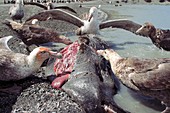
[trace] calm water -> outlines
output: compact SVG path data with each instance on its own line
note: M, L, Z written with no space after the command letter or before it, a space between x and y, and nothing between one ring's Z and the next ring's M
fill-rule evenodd
M108 29L101 30L101 35L106 38L104 40L108 41L112 43L112 49L113 49L119 53L122 57L129 57L148 58L170 58L170 52L168 52L161 50L154 46L149 38L141 37L143 36L138 36L125 30L115 29L110 28ZM120 12L119 13L119 14L125 17L126 15L127 19L129 19L134 21L140 24L142 24L146 22L150 22L156 26L156 28L168 29L169 28L170 30L170 16L169 14L170 10L170 6L152 5L126 5L119 7L115 7L112 5L103 5L102 4L101 9ZM133 113L160 113L161 109L163 109L159 106L161 106L160 102L159 102L147 97L144 97L131 91L122 85L121 84L121 88L119 92L115 97L114 95L114 100L123 108ZM89 3L87 7L92 7Z
M113 42L113 49L114 49L121 55L125 57L131 57L150 58L159 58L170 57L170 52L168 52L160 50L154 46L149 38L141 37L143 36L138 36L127 31L115 29L116 30L111 29L107 29L107 30L102 31L102 35L106 37L106 40ZM170 17L169 13L170 11L170 6L152 5L128 5L124 6L111 8L114 10L119 12L121 16L122 15L131 15L126 19L129 19L141 24L145 23L146 22L150 22L154 24L157 28L167 29L170 28L170 20L169 22Z

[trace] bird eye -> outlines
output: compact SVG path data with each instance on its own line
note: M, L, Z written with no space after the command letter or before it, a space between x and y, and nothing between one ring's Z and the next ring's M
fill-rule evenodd
M43 54L47 52L46 51L42 51L39 53Z

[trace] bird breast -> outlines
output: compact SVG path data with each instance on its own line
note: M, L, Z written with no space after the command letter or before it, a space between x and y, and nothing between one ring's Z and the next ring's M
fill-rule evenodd
M82 31L87 33L98 34L99 28L99 22L97 21L92 20L89 22L87 21L85 22L83 28L82 26Z
M17 80L22 79L28 76L33 73L35 69L34 70L31 68L29 66L26 59L27 56L23 54L18 53L14 53L10 51L1 49L0 52L1 53L0 56L0 71L1 75L0 76L0 80L6 81L13 80Z
M10 8L9 14L12 16L14 16L14 18L19 18L19 19L23 17L24 15L24 13L23 6L22 6L18 4Z

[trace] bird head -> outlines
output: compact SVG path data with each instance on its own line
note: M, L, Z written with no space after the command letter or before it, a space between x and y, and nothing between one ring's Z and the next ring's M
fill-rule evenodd
M115 73L117 73L116 69L117 71L117 65L119 62L120 61L123 59L120 55L119 57L119 54L113 50L111 49L106 49L104 50L97 50L97 53L102 56L107 60L110 62L112 71Z
M54 57L60 58L61 56L61 54L50 50L49 48L43 47L38 47L40 48L36 48L38 49L36 57L38 60L43 60L43 61L50 57L51 56L56 56Z
M136 33L140 35L148 37L153 37L151 36L155 35L156 31L156 29L153 24L152 24L148 22L147 22L143 24L142 27L137 30Z
M109 60L109 58L106 50L97 50L97 53L102 56L107 60Z
M55 52L50 50L49 48L43 47L38 47L36 48L32 51L28 57L28 63L29 61L30 65L34 65L34 64L38 66L39 66L47 59L52 56L54 56L58 58L61 58L62 56L62 54L60 53Z
M111 49L107 49L103 50L97 50L97 53L102 56L107 60L114 60L112 61L116 60L115 61L121 58L118 53Z
M91 7L89 11L89 15L88 20L90 22L92 18L97 19L98 15L98 9L95 7Z

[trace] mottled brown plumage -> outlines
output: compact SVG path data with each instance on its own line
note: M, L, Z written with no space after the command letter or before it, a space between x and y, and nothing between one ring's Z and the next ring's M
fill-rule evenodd
M128 58L123 58L119 56L116 52L110 49L105 49L107 50L98 50L97 52L110 62L112 70L120 81L126 86L134 90L142 93L145 95L147 95L158 99L163 102L166 106L166 110L163 111L163 113L170 113L170 60L169 58L155 59L148 59Z
M146 22L148 23L146 23L140 28L136 31L136 33L141 35L144 36L148 37L152 40L153 44L154 44L159 48L161 48L165 50L170 51L170 30L166 30L160 29L155 28L153 24Z
M17 32L20 37L21 40L27 45L28 45L28 46L33 44L38 45L49 42L54 42L67 44L67 45L72 43L72 41L66 37L62 35L60 35L57 31L47 28L42 27L36 24L32 24L31 22L29 23L23 23L25 24L18 23L14 21L6 19L6 20L5 24L7 25L15 31Z

